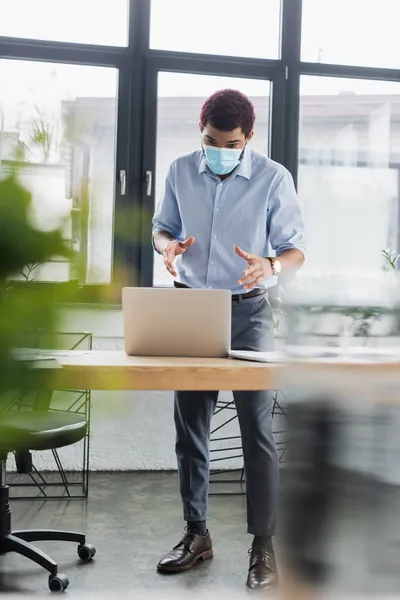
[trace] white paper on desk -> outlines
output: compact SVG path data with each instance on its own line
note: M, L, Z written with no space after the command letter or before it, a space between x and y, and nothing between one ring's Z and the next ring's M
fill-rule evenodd
M378 348L361 346L347 346L344 348L340 346L286 346L287 358L314 359L336 359L339 361L370 361L375 362L392 360L396 360L400 359L400 350L396 347L389 348L387 347Z
M284 353L276 351L265 352L247 351L233 350L229 352L229 357L236 359L251 361L266 363L279 363L283 362L285 357Z
M27 362L46 361L51 360L63 357L73 357L86 354L89 352L87 351L83 351L55 350L46 350L30 348L15 348L12 352L13 357L18 361Z

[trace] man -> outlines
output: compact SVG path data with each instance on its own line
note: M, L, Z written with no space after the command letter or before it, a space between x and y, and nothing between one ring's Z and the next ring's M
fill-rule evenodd
M174 278L176 287L227 289L232 291L232 349L264 351L273 349L273 317L268 298L268 288L276 284L276 275L282 271L295 271L303 265L305 244L303 222L292 178L284 167L248 148L254 133L255 115L253 105L248 98L238 91L224 90L212 95L203 105L200 117L201 149L174 161L167 176L164 195L153 219L153 242L156 249L164 258L165 267ZM234 392L242 440L247 494L247 531L254 536L246 585L249 591L272 589L278 583L272 539L276 522L279 486L279 467L271 426L272 392ZM178 572L190 569L198 560L210 558L213 554L211 538L206 523L209 474L209 451L210 423L216 406L218 392L175 392L176 451L184 518L187 523L186 532L181 541L159 561L159 571Z

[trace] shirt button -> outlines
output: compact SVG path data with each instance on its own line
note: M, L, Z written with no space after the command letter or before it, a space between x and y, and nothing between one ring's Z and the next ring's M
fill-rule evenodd
M208 289L212 289L212 286L210 285L209 284Z
M213 259L210 264L213 265L215 265L215 261Z
M220 208L218 207L217 206L216 211L219 212Z
M216 234L212 234L212 238L215 239L217 239L217 235Z

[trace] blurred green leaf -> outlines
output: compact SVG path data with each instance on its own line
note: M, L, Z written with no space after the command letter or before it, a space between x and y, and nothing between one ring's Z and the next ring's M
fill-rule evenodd
M15 176L0 181L0 281L4 281L13 276L23 271L27 264L42 263L57 255L70 257L70 252L67 248L62 238L61 230L48 231L41 231L34 228L30 221L31 194L19 184Z
M32 196L19 182L15 174L0 181L0 393L7 389L28 388L30 384L30 370L28 366L14 360L12 352L15 347L39 345L39 339L43 334L51 335L57 329L54 291L50 291L44 286L36 286L32 279L32 274L37 265L50 260L55 256L71 257L71 252L63 240L61 230L41 231L35 228L30 220ZM18 276L26 281L21 282L15 281Z
M383 269L385 271L392 271L390 270L396 271L397 269L397 264L400 257L400 256L395 250L391 249L385 249L387 250L382 250L382 255L385 259L386 260L386 264L384 264Z

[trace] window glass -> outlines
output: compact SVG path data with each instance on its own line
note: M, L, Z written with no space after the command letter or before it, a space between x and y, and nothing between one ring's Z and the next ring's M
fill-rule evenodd
M158 81L157 147L156 152L156 202L162 197L166 176L170 165L174 159L180 155L191 152L200 148L201 138L199 127L199 118L202 105L208 96L218 90L226 88L236 89L248 95L254 104L256 115L255 135L250 143L253 149L264 154L268 154L269 108L270 82L263 80L256 80L188 74L160 72ZM153 280L154 285L173 285L173 279L165 269L162 257L155 253L154 273Z
M400 5L399 0L343 0L303 0L302 51L302 61L375 67L400 68L400 40L398 30L398 26L400 15Z
M399 231L398 222L400 190L400 84L389 82L303 76L301 83L300 130L299 147L299 196L304 208L308 242L308 256L305 269L320 274L355 274L368 277L379 274L383 265L382 250L389 248L397 249Z
M280 13L280 0L249 0L245 3L241 0L204 0L197 2L190 0L151 0L151 29L150 46L155 49L199 53L260 58L278 58L279 51Z
M116 119L116 104L118 73L116 69L26 61L0 60L0 81L9 82L0 89L0 177L6 177L18 164L21 180L33 196L33 218L37 226L43 229L50 229L63 224L65 238L80 255L79 265L60 261L55 257L53 262L35 267L30 275L33 279L47 281L64 281L78 278L84 283L110 283L112 254L114 196Z
M39 40L119 46L126 46L128 42L128 10L129 0L70 0L66 1L54 0L2 0L0 11L0 36L7 36Z

